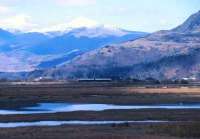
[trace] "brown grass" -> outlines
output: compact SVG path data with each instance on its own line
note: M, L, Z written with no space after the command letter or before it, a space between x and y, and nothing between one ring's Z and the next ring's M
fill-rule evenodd
M168 88L143 88L133 87L129 87L128 86L127 91L129 94L134 93L159 93L166 94L164 93L184 94L191 94L189 95L193 94L200 95L200 88L198 87L192 88L188 87L184 87Z
M3 139L198 139L199 137L199 133L193 132L199 130L199 124L193 125L193 123L182 123L184 124L170 125L157 124L149 125L136 125L134 124L127 127L128 126L120 126L113 127L112 125L92 126L68 126L48 127L29 127L23 128L1 129L0 132L0 138Z

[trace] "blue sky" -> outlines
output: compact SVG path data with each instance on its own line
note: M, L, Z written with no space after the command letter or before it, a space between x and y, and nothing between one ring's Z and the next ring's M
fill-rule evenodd
M200 0L0 0L0 27L5 28L12 28L22 30L46 29L50 28L59 29L66 27L72 26L79 26L79 22L81 22L81 25L91 26L97 24L103 24L136 31L142 31L151 32L163 29L169 29L174 27L180 24L192 14L200 10Z

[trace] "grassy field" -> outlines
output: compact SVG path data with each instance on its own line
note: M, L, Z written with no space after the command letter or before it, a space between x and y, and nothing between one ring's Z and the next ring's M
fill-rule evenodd
M179 93L181 94L196 95L200 95L200 88L198 87L171 87L155 88L151 88L135 87L129 87L127 91L129 93L160 93L165 94L163 93L179 94Z
M97 103L120 104L144 104L177 103L195 103L200 102L200 87L189 87L191 88L186 87L174 86L167 88L156 88L152 86L145 88L145 86L124 85L118 84L112 84L108 83L108 84L103 83L95 84L84 84L72 84L38 85L6 85L0 86L0 108L16 108L25 105L31 105L38 102L63 102L86 103Z
M114 125L116 124L97 126L68 126L46 127L7 128L0 128L0 138L13 139L57 139L67 139L65 138L74 139L81 138L102 139L178 139L182 138L189 139L196 139L200 138L200 110L163 110L153 109L151 110L110 110L98 112L87 111L83 112L76 112L49 114L25 115L12 115L0 116L0 122L21 122L44 121L55 120L59 121L66 120L157 120L180 121L176 123L148 124L128 124ZM166 87L164 86L160 87L152 85L145 86L105 83L88 83L90 84L80 83L74 84L68 83L70 84L53 84L23 85L0 85L0 109L16 109L25 106L31 106L41 102L61 102L84 103L96 103L119 104L125 105L132 104L141 104L190 103L200 103L200 87L196 86L170 86Z
M46 127L27 127L21 128L5 129L1 129L0 132L0 138L5 139L199 139L200 134L199 131L200 127L200 123L182 123L178 124L149 124L141 125L133 124L135 125L129 124L114 125L90 126L68 126Z

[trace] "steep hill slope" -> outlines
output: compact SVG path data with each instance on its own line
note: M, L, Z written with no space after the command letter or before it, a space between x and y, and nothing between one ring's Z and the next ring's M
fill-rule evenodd
M200 11L191 16L181 25L174 29L166 31L159 31L147 36L147 37L124 43L117 45L109 45L107 46L82 55L74 59L71 63L67 63L63 66L58 67L50 70L45 71L42 75L57 78L73 78L90 77L94 76L94 74L98 77L110 77L115 76L122 77L144 78L151 77L159 79L174 79L192 76L199 78L200 66L199 52L200 44Z

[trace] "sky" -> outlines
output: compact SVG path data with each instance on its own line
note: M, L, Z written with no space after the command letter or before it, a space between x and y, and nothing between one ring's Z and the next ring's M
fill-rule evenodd
M153 32L159 30L171 29L182 23L185 20L192 14L200 10L200 0L0 0L0 27L6 29L11 29L27 31L41 31L58 30L62 30L68 27L76 27L83 26L90 27L98 25L103 25L126 29L128 30L137 31Z

